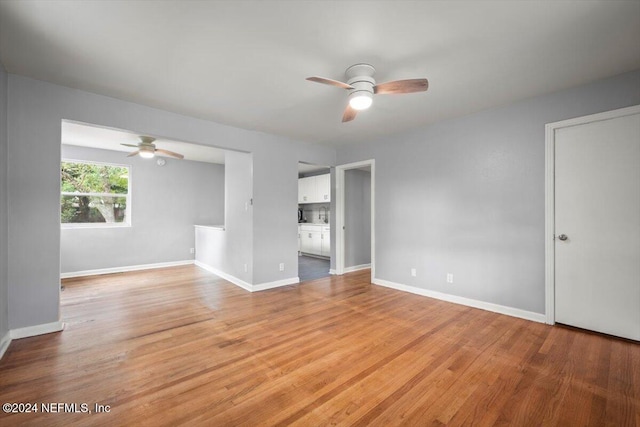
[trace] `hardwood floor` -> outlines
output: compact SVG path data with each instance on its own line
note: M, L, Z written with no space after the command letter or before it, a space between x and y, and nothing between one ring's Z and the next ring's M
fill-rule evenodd
M572 329L545 325L371 285L368 270L251 294L194 266L172 268L66 280L61 309L67 326L64 332L13 341L0 364L0 402L79 403L110 405L110 413L56 413L0 414L0 425L206 425L219 426L306 425L487 425L640 426L640 346L636 343Z

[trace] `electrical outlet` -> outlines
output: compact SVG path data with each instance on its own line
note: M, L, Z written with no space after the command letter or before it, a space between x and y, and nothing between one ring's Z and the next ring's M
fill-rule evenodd
M280 263L279 266L279 271L284 271L285 269L284 263Z
M447 273L446 279L447 283L448 283L452 284L454 280L453 275L452 273Z
M190 248L190 254L194 254L195 252L195 248Z
M416 269L415 268L411 268L411 275L412 277L416 277L417 275Z
M244 271L245 273L248 272L248 266L245 262L244 267Z

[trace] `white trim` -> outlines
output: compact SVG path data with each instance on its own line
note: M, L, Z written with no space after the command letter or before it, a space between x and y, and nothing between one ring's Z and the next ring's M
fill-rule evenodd
M344 235L345 213L344 207L345 203L345 194L344 190L345 180L345 171L370 166L371 170L371 265L372 277L375 276L375 159L371 159L362 161L336 166L336 230L335 234L336 242L336 251L335 274L341 275L348 271L344 268L344 256L345 252L344 245Z
M125 167L128 169L128 173L130 174L132 165L129 163L123 163L105 162L89 160L79 159L68 158L64 157L66 158L61 158L61 163L63 162L74 163L91 164L105 166ZM68 144L63 142L62 145L71 145L73 144Z
M10 335L11 339L19 339L62 331L64 328L64 323L60 321L52 322L53 323L42 324L20 328L10 330Z
M371 268L371 264L370 263L368 264L363 264L349 267L345 267L343 271L346 273L358 271L366 269Z
M182 261L166 262L149 264L118 267L71 272L65 273L61 273L60 277L63 279L69 278L98 275L116 273L162 268L194 264L194 260L184 260Z
M554 177L555 169L554 137L555 129L548 124L545 127L545 303L546 323L552 325L555 323L555 298L554 294L555 290L555 249L554 245L555 231L555 181Z
M2 359L12 340L11 339L11 332L7 331L4 336L0 339L0 359Z
M88 192L67 192L61 191L61 195L64 196L77 196L100 197L122 197L126 198L128 195L128 193L104 193L94 192L96 193Z
M61 223L61 229L69 230L78 229L99 229L122 228L130 228L133 226L129 223L124 222L120 223Z
M337 274L335 269L330 269L329 272L330 275L335 275Z
M223 225L194 225L194 226L197 230L198 228L203 229L207 229L221 231L225 231L225 226Z
M275 288L294 284L298 284L300 281L299 277L293 277L276 281L263 283L252 286L251 292L261 291Z
M344 187L345 177L344 170L339 167L335 167L336 181L336 195L335 199L336 203L336 216L335 221L336 225L335 230L335 272L336 275L342 275L344 266L344 224L345 220L344 203Z
M467 298L439 292L411 286L396 283L381 279L373 278L372 281L373 284L415 294L453 303L480 309L532 321L541 323L545 323L545 314L537 313L502 305Z
M555 247L554 243L555 233L555 134L558 129L621 117L640 113L640 105L628 107L551 123L545 124L545 301L546 323L553 325L555 321Z
M225 273L218 269L206 264L196 260L194 263L195 265L208 271L246 290L252 292L252 285L236 277L229 274Z
M267 282L255 285L251 284L211 266L196 260L193 264L208 271L250 292L256 292L275 288L299 283L300 281L299 277L294 277L271 282Z

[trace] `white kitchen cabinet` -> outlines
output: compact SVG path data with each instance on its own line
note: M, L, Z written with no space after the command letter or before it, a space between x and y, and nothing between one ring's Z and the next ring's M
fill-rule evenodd
M329 173L324 175L321 175L309 177L299 178L298 191L298 203L302 204L309 203L327 203L331 201L330 192L330 177Z
M321 246L321 255L323 256L330 257L331 253L330 227L326 226L322 226L321 229L322 229L321 236L322 241Z
M331 200L330 174L316 176L316 189L318 198L320 202L327 203Z
M301 227L302 226L298 225L298 252L301 252Z
M312 249L312 241L311 232L307 231L301 231L300 234L300 252L305 253L309 253Z
M315 230L305 230L301 231L301 252L316 255L321 255L322 249L322 235L321 231L319 227L315 227Z
M315 176L313 177L305 177L299 179L298 198L298 203L316 203L318 198L317 191L317 181Z
M299 252L307 254L321 256L330 257L330 227L320 224L301 224L299 227Z

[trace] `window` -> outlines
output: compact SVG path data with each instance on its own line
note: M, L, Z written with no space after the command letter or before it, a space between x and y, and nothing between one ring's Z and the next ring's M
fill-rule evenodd
M113 226L130 226L130 197L129 180L130 172L128 166L112 164L67 160L62 160L61 165L61 221L62 225L70 228L74 227Z

